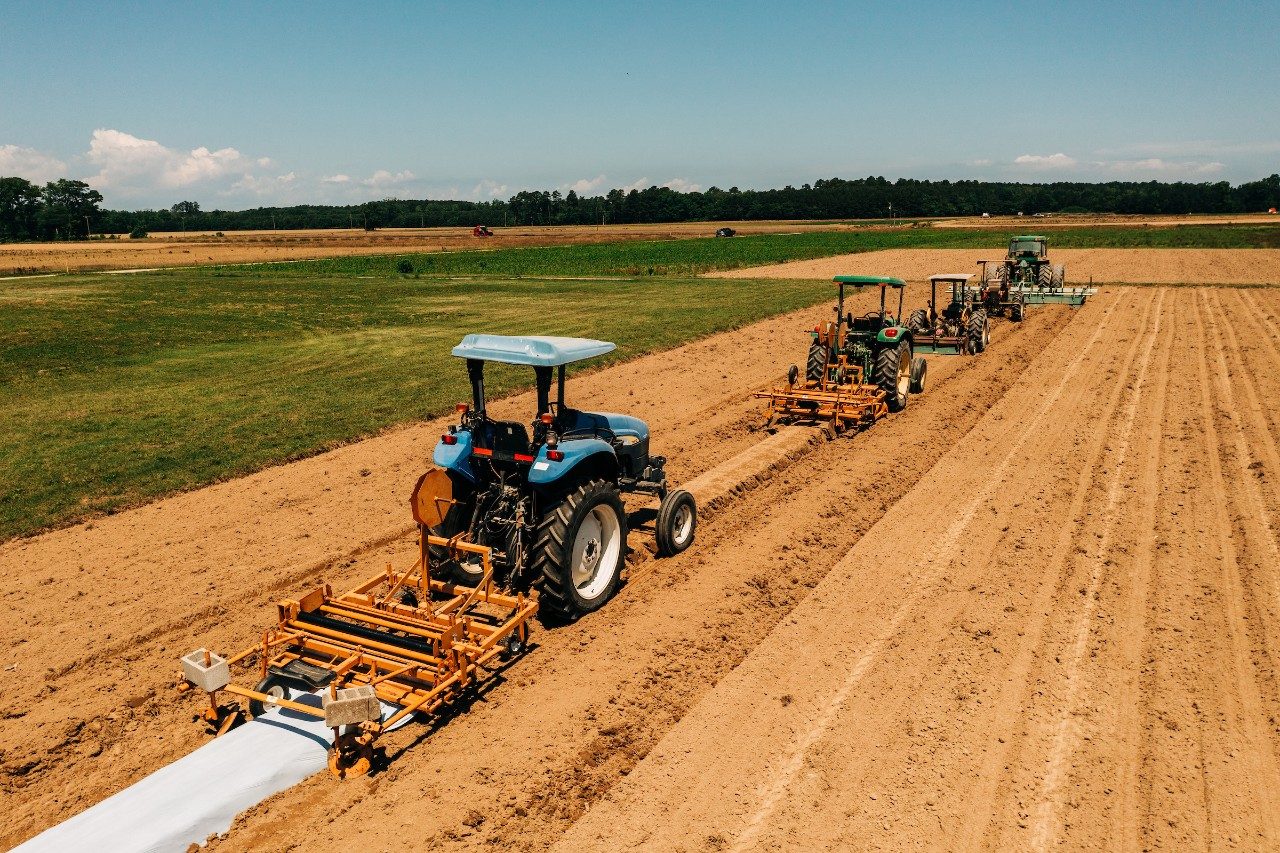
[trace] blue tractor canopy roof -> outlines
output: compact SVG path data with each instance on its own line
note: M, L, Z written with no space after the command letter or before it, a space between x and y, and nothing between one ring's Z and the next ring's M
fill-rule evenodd
M455 357L537 367L555 367L609 353L617 347L614 343L591 339L548 336L514 336L479 334L467 334L451 352Z
M877 285L881 287L887 286L897 288L901 288L905 285L904 281L898 278L877 276L840 275L834 277L833 281L839 283L850 284L858 286Z

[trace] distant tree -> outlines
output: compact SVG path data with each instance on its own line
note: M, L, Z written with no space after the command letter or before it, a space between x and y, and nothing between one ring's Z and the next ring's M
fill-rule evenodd
M30 182L20 177L0 177L0 240L13 240L30 239L36 236L37 217L41 204L41 190Z
M48 237L56 234L68 239L73 235L89 235L85 218L97 215L103 196L83 181L63 179L46 184L42 192L42 206L38 216L39 230L42 236Z
M148 231L141 225L135 225L129 233L130 239L142 239L148 237Z
M201 212L199 203L191 201L182 201L173 205L170 209L172 214L179 216L188 216L197 214Z

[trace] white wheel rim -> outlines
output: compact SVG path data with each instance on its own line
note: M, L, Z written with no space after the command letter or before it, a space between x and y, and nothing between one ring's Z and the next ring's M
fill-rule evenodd
M682 504L678 509L673 520L673 540L676 545L682 547L686 544L692 532L694 515L688 504Z
M593 508L580 524L571 551L571 578L577 592L585 599L594 599L609 585L616 567L621 546L620 525L616 513L608 506L600 505Z
M273 685L265 691L266 698L263 704L269 707L277 705L278 701L286 698L286 689L280 685Z

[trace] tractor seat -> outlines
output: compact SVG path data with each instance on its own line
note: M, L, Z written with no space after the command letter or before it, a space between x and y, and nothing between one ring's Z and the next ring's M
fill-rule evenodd
M852 327L852 331L863 332L879 332L882 327L882 318L878 315L853 318Z

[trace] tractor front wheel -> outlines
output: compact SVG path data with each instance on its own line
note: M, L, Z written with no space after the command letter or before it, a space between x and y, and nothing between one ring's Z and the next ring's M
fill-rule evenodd
M615 487L606 481L596 480L584 484L570 494L544 516L538 528L531 565L540 590L539 611L541 619L570 621L599 608L615 593L619 585L626 555L627 520L621 499Z
M976 353L984 352L989 340L989 322L985 311L979 309L971 315L968 325L968 333Z
M877 354L875 366L875 383L886 393L888 407L891 412L901 411L907 404L910 388L912 355L911 346L905 342L901 342L891 347L886 347Z
M655 523L655 533L658 554L665 557L679 554L690 546L694 539L697 521L695 500L689 492L684 490L676 490L669 493L662 501Z
M1020 303L1015 303L1010 308L1010 319L1014 322L1022 322L1024 315L1024 306Z
M922 357L913 357L911 365L911 382L910 389L911 393L919 394L925 391L927 371L927 360Z

